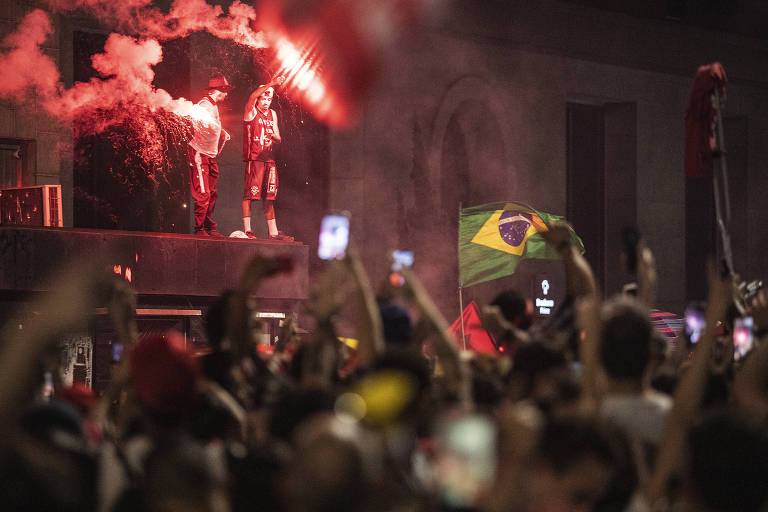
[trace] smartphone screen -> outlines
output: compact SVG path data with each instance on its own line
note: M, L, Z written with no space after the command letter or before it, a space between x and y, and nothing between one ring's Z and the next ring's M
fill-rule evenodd
M114 362L118 362L122 359L123 345L120 343L113 343L112 346L112 361Z
M734 325L733 339L734 345L734 355L736 359L739 359L747 354L752 348L754 338L753 329L754 323L752 317L735 318Z
M319 237L318 252L318 257L323 260L342 259L345 257L349 238L349 217L339 214L329 214L324 217L322 221Z
M412 251L394 250L391 254L392 261L391 270L389 277L389 281L392 286L403 286L405 283L405 279L401 272L404 268L410 268L413 264L414 256Z
M392 272L400 272L404 268L408 268L412 267L414 260L414 255L412 251L398 250L394 250L392 253Z
M698 342L703 332L706 325L705 315L703 305L697 304L690 304L686 309L685 315L686 325L686 333L691 342L695 344Z

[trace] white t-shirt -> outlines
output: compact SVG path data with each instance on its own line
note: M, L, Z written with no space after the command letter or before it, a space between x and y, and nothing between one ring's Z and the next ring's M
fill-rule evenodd
M652 390L647 390L639 394L609 394L604 400L600 409L600 415L608 419L624 430L630 437L647 444L657 446L669 411L672 405L672 401L670 397Z
M210 157L216 157L219 150L218 146L222 128L218 108L207 96L194 105L190 115L193 121L195 130L193 138L189 143L191 147L200 153Z

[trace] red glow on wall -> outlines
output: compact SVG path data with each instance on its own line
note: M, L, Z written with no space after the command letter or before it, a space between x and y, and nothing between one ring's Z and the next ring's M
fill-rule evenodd
M300 100L312 111L316 118L332 126L339 127L348 125L350 121L349 112L350 108L334 88L330 86L328 80L333 76L321 66L322 57L319 53L318 46L313 42L318 38L312 35L294 39L308 41L302 45L295 44L286 32L277 32L278 35L273 35L273 45L275 49L278 70L277 75L285 77L284 85L291 96Z
M276 52L276 65L280 70L277 74L285 76L290 95L300 98L318 119L334 127L344 127L350 125L385 61L392 56L397 42L412 33L420 21L437 10L438 1L432 0L320 0L304 4L302 9L297 8L298 3L287 0L261 0L258 25L264 29L265 39Z

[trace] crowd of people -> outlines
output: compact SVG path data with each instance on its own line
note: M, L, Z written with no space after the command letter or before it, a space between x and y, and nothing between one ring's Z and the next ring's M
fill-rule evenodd
M573 244L565 224L554 222L544 236L562 255L569 295L547 324L531 323L524 295L509 289L483 309L484 325L504 351L491 356L462 352L416 274L404 269L405 284L374 289L353 246L344 260L330 262L316 284L305 317L313 320L311 335L299 335L293 321L286 319L273 352L257 351L260 327L251 292L261 280L292 269L290 260L256 257L244 270L238 288L224 293L204 315L210 352L196 358L186 351L178 333L140 335L134 321L135 299L128 284L100 272L101 264L89 262L71 270L34 309L42 313L23 326L7 325L0 332L0 501L4 510L89 511L283 511L288 512L401 511L759 511L767 509L768 489L762 482L768 470L768 342L758 343L768 328L768 298L763 291L746 298L735 289L732 278L710 273L705 330L695 345L683 333L670 343L654 331L648 316L655 297L655 263L651 251L641 243L637 252L637 294L599 298L591 268ZM43 375L57 370L57 341L62 334L82 327L95 307L106 305L127 354L113 369L110 386L101 397L81 386L55 386L51 397ZM757 339L754 350L737 359L733 349L733 318L752 315ZM336 323L341 310L354 319L356 347L339 342Z

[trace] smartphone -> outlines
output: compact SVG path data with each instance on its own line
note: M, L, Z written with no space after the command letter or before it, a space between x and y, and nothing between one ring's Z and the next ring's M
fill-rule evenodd
M392 253L392 266L391 268L392 272L400 272L404 268L411 268L413 264L414 260L414 255L412 251L400 250L393 250Z
M349 241L349 229L350 223L348 215L340 213L326 215L323 217L319 234L318 257L323 260L344 259Z
M113 343L112 346L112 361L114 362L118 362L122 359L123 345L120 343Z
M734 358L739 359L747 354L752 349L754 338L754 330L753 332L754 323L753 318L748 316L749 317L741 317L734 320L733 340L734 344Z
M637 270L637 248L640 236L637 230L632 227L625 227L622 231L622 239L623 249L626 259L627 271L631 274L635 274Z
M404 268L411 268L414 261L414 255L412 251L398 250L394 250L391 254L392 263L391 268L391 272L389 278L390 283L394 286L403 286L405 283L405 279L401 272Z
M693 302L688 305L685 312L685 332L692 345L698 342L703 332L706 325L704 304L699 302Z

